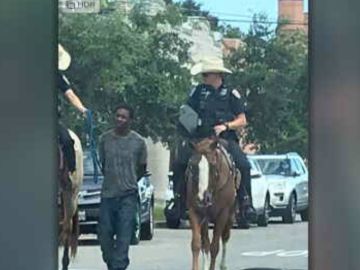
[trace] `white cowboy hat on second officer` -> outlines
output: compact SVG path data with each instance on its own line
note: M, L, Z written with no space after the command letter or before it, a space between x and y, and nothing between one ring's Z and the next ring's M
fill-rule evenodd
M70 66L71 60L71 58L68 52L63 48L61 44L58 44L58 69L62 71L66 70Z
M227 73L231 75L232 71L224 67L224 64L222 59L218 57L205 57L202 59L191 68L191 74L195 76L196 75L203 73Z

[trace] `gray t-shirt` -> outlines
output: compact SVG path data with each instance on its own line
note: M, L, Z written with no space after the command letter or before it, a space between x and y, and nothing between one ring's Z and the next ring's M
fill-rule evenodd
M100 161L103 167L104 180L102 188L102 197L110 198L124 195L133 192L137 192L138 188L137 183L137 170L138 166L145 165L147 162L147 150L145 141L141 135L131 130L126 136L120 136L116 134L114 130L110 130L101 135L99 147L99 151Z

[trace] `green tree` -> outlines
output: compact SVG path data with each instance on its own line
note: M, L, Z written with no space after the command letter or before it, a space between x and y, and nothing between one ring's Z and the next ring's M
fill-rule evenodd
M198 16L206 18L209 22L210 24L211 30L216 31L219 29L219 19L215 16L210 14L210 12L202 9L202 4L197 2L193 0L186 0L176 4L179 6L183 15L188 16Z
M228 25L223 25L219 27L219 31L222 33L224 38L235 38L242 39L244 38L244 34L245 33L241 32L240 28L232 26L233 25L226 24Z
M265 17L256 17L250 30L243 40L245 45L240 48L227 59L234 72L228 79L230 86L239 89L247 101L248 115L247 140L259 143L265 153L296 151L307 157L308 151L308 63L307 38L304 33L297 31L280 33L276 35L265 22Z
M145 16L141 11L141 7L135 7L128 19L128 24L120 12L111 12L99 15L75 14L60 16L59 23L59 40L72 55L72 63L70 68L66 73L73 83L77 92L87 106L96 113L97 135L111 126L114 108L118 103L127 102L136 109L135 129L139 131L143 136L166 142L172 141L175 134L178 109L190 86L190 75L188 70L182 65L188 61L188 44L181 40L174 31L163 31L159 25L175 25L183 20L181 14L174 6L169 6L165 12L154 17ZM83 121L70 106L66 106L64 117L66 122L79 133L83 127Z

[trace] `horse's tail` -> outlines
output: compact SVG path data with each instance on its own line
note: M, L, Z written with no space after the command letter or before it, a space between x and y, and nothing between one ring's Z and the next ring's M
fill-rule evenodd
M71 257L75 258L77 251L78 246L79 228L79 223L78 212L78 208L72 218L72 226L70 238L70 243L69 243L71 251Z

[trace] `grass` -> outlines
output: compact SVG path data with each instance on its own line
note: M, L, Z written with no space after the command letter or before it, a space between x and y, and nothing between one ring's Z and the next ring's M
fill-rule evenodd
M163 221L165 220L164 211L164 205L160 204L155 204L154 211L154 220L158 222L159 221Z

